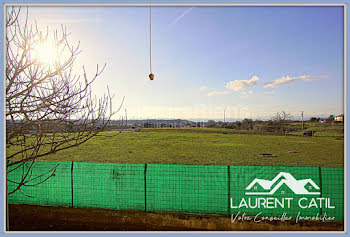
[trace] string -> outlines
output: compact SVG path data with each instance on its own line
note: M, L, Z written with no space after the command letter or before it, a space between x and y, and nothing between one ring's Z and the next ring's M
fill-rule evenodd
M149 32L150 30L149 34L149 38L150 48L149 46L150 50L150 72L152 75L152 71L151 58L151 5L149 8L149 25L150 23L149 28Z

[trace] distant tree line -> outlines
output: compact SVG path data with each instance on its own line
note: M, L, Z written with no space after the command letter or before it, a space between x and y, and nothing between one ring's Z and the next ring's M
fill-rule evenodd
M328 123L339 122L343 122L344 120L344 115L337 116L337 117L341 117L340 121L338 118L338 120L333 116L335 115L330 115L329 117L325 118L315 117L311 117L309 121L312 122L322 122L320 121Z
M283 134L290 132L296 132L302 130L301 121L294 120L293 116L289 113L283 111L276 113L276 115L269 120L265 121L248 119L246 118L241 121L229 122L224 122L220 121L216 122L213 120L209 120L206 124L207 127L220 128L234 129L239 130L248 130L266 132L270 132L274 133ZM329 123L334 121L334 116L330 115L325 121L325 122ZM321 120L320 118L312 117L308 122L320 122ZM304 129L307 129L307 127L304 123Z
M243 121L229 122L220 122L222 121L216 122L210 119L207 123L207 127L225 128L230 129L242 130L246 130L266 132L271 132L281 134L283 134L287 132L293 132L302 130L300 124L291 123L287 123L287 122L291 122L293 121L279 120L270 120L266 121L258 120L246 119L241 120Z

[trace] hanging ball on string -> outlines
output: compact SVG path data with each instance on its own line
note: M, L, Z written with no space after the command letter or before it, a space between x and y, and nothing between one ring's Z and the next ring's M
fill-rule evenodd
M150 73L152 74L149 74L150 81L151 80L155 79L154 78L154 74Z

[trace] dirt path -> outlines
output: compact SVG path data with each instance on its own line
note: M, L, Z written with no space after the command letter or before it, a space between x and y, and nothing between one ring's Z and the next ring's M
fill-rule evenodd
M45 206L14 204L10 204L9 208L10 230L15 231L151 231L248 231L315 231L343 231L343 222L300 221L297 225L295 221L283 222L272 222L264 221L257 223L252 221L236 222L232 223L231 217L227 216L174 213L154 213L135 211L122 211L107 209L81 208L76 208L52 206Z

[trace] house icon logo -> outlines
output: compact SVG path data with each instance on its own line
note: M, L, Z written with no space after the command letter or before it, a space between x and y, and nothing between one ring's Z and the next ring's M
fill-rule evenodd
M319 186L315 184L314 180L308 179L296 180L290 173L284 172L280 172L274 179L270 180L259 179L255 179L247 186L245 190L246 190L245 195L272 195L284 184L291 190L296 194L307 195L320 195L320 190ZM311 191L307 190L308 187Z

